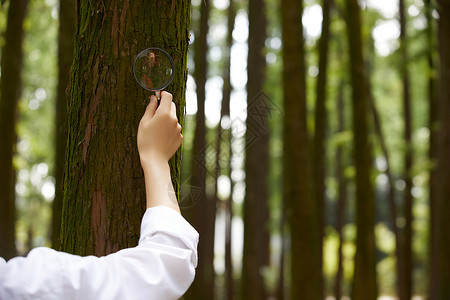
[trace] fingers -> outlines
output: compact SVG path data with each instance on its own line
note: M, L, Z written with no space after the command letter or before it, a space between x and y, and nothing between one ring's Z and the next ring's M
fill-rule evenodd
M160 104L158 109L162 111L170 112L171 110L172 96L173 95L165 91L162 91L161 94L161 99Z

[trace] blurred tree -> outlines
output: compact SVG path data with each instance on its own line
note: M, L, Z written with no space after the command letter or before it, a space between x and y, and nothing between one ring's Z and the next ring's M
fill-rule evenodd
M205 90L207 77L207 55L208 47L207 40L209 15L210 13L210 4L209 0L205 0L200 2L200 20L196 31L194 45L194 61L195 65L194 76L196 84L197 102L197 111L195 119L195 128L192 152L192 158L190 183L191 189L191 197L198 193L198 199L194 199L193 206L185 210L187 219L192 223L202 237L199 241L198 250L198 265L195 280L184 297L186 299L214 299L214 290L215 274L213 262L214 256L214 233L216 204L214 198L207 197L205 188L206 184L206 176L207 168L205 156L210 150L206 144L205 107L205 98L206 94Z
M430 161L429 190L429 208L430 212L429 221L430 219L429 234L430 243L429 252L430 265L429 272L429 300L438 299L438 286L439 288L438 273L439 262L438 259L438 242L439 238L438 233L438 218L439 212L437 202L437 186L438 179L436 169L437 171L438 130L439 126L438 121L438 111L439 113L437 98L437 75L435 59L434 58L436 50L435 21L432 15L433 6L430 0L425 0L425 15L427 22L426 34L427 36L427 47L428 51L426 52L428 68L428 92L429 114L428 127L430 132L429 147L429 152L428 156Z
M398 296L400 300L407 300L411 299L412 293L412 224L412 204L413 200L412 193L412 157L413 150L412 146L411 109L410 84L408 69L408 63L406 23L406 13L404 0L399 0L400 44L400 52L401 56L400 73L402 78L403 96L404 139L405 145L404 168L404 178L405 182L404 197L404 207L405 225L403 231L402 257L404 261L399 280L401 284Z
M145 209L145 188L136 145L138 123L146 107L148 94L134 80L132 70L133 59L142 49L152 46L163 48L171 55L175 63L174 79L167 89L173 94L173 100L177 105L177 112L180 124L183 124L183 111L185 104L185 87L187 75L186 63L190 20L190 1L127 1L111 0L98 2L76 0L76 22L75 47L69 95L68 137L61 238L62 250L82 255L92 254L103 255L137 244L141 218ZM175 190L178 195L179 185L180 149L169 162Z
M328 53L330 34L330 0L323 0L322 9L323 18L321 36L318 43L319 61L318 65L319 71L317 78L316 94L315 115L314 119L315 123L314 136L313 166L314 174L314 200L318 207L318 213L320 241L319 249L320 253L318 257L319 261L320 270L322 270L322 266L324 225L325 183L325 165L326 159L325 154L326 132L327 121L326 100L328 61ZM321 274L320 289L323 294L323 279Z
M21 75L23 55L23 51L22 47L24 32L23 25L28 4L28 0L15 0L9 2L5 40L1 55L0 102L0 135L2 142L0 149L0 256L8 260L16 255L15 240L15 172L13 164L13 157L16 141L16 135L15 126L17 111L17 107L21 94Z
M346 18L348 35L350 59L353 107L352 116L353 124L354 146L354 160L356 168L356 222L357 230L355 264L353 284L352 299L357 300L375 300L377 296L376 275L376 269L374 223L375 210L373 188L370 180L371 172L371 152L368 140L369 126L368 121L369 95L363 58L362 51L360 8L356 0L345 0Z
M450 93L448 86L450 82L450 58L448 54L450 53L450 0L438 0L439 8L439 42L440 64L440 99L439 108L440 128L439 153L438 171L439 177L438 211L439 211L438 219L439 237L439 254L438 258L439 264L439 295L437 299L441 300L450 299L450 234L449 236L450 228L450 167Z
M269 266L269 239L268 224L269 220L268 203L269 130L268 119L270 111L270 104L263 90L266 66L264 49L265 45L267 21L265 7L265 0L250 0L248 8L249 26L248 44L247 83L247 111L245 145L245 185L246 189L243 210L244 232L243 265L242 270L241 299L265 299L267 294L262 271Z
M233 275L232 254L231 241L232 237L233 199L233 186L234 186L231 174L232 168L231 164L232 152L232 135L230 113L230 101L232 89L230 72L231 60L231 48L233 44L233 32L236 14L236 8L233 0L229 0L229 5L227 11L227 31L226 42L224 52L224 61L222 99L221 116L218 128L220 133L222 129L222 120L227 117L230 122L230 126L228 130L226 130L225 143L229 147L224 151L228 151L228 159L225 168L228 170L227 175L230 181L230 193L225 204L225 281L226 299L230 300L233 299L234 293ZM220 155L219 150L216 156L218 162L222 161L219 157ZM221 137L217 139L221 142Z
M58 61L58 79L56 103L55 111L56 115L55 158L55 196L53 201L52 226L52 247L59 250L60 244L61 218L62 214L63 192L63 184L65 161L65 153L67 141L67 100L66 89L69 83L69 73L73 58L74 43L75 11L75 0L60 0L59 11Z
M308 135L306 121L306 90L304 49L302 17L303 11L303 1L291 0L282 0L281 5L282 34L283 46L283 76L284 110L283 149L284 153L284 195L286 206L286 217L290 230L291 290L290 295L291 299L321 299L320 279L322 272L319 264L320 246L320 225L318 215L318 209L314 200L310 195L309 179L311 175L310 162L308 155Z

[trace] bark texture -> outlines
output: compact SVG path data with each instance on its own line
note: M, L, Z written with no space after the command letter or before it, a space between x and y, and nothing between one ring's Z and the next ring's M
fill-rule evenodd
M137 244L141 220L145 207L145 187L136 144L137 128L148 102L148 94L134 80L132 69L134 58L141 50L152 46L165 49L175 61L174 81L166 89L173 94L180 124L183 124L183 111L185 104L185 87L187 75L186 61L189 36L190 12L190 1L175 0L170 2L129 0L114 0L102 1L76 0L76 25L74 57L69 94L68 141L67 148L61 240L63 250L82 255L103 255ZM179 172L181 148L169 162L176 194L179 190Z
M368 118L369 102L368 82L366 79L362 50L360 8L356 0L346 0L346 18L348 35L351 71L351 81L353 89L352 94L352 104L353 109L352 113L354 144L353 148L356 171L356 218L357 232L355 264L352 295L352 299L357 300L375 300L377 295L376 276L375 238L374 233L374 199L373 188L370 180L371 170L371 153L368 140L369 124Z
M15 171L13 165L13 157L15 149L16 139L15 123L16 121L17 107L20 96L21 88L21 73L23 56L22 43L24 34L23 25L28 4L28 0L14 0L9 3L8 18L5 35L5 43L2 50L1 55L0 104L0 136L1 140L0 155L0 256L8 260L16 255L15 240Z

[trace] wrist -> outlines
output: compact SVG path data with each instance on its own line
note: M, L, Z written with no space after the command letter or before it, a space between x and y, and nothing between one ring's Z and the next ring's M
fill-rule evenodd
M144 173L145 176L149 176L156 175L160 176L165 173L166 173L170 174L170 168L168 162L163 159L151 158L144 160L141 159L141 165L143 169Z

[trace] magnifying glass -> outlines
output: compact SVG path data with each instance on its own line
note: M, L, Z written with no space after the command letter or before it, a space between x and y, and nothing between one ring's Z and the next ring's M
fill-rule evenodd
M133 69L134 76L139 85L146 90L155 92L157 99L160 100L160 92L172 82L174 75L175 68L173 59L171 57L167 52L159 48L153 47L144 50L139 53L134 60Z

